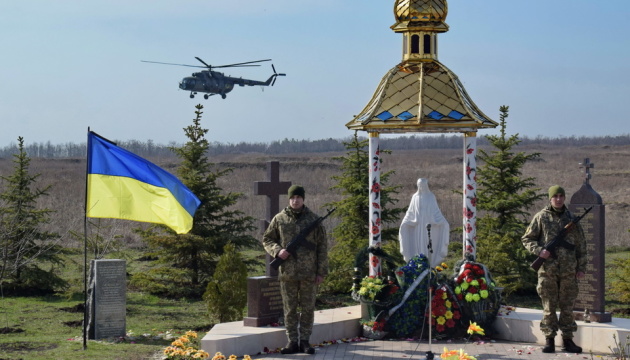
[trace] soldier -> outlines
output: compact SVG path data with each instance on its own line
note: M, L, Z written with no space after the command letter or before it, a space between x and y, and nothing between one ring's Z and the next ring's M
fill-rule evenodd
M320 217L304 205L305 190L302 186L294 185L288 189L289 205L274 217L263 236L263 244L266 251L273 257L279 257L286 261L279 267L279 274L280 288L283 301L284 317L288 342L287 346L281 349L281 354L293 354L299 352L314 354L315 350L309 343L313 325L317 287L328 273L327 242L325 231L321 224L307 236L307 241L314 246L301 246L297 251L297 257L293 256L285 249L289 242L303 229Z
M549 194L550 204L535 215L522 238L522 242L528 251L546 260L538 271L538 278L537 291L541 299L543 307L543 318L539 326L546 339L546 343L542 351L546 353L555 353L555 337L559 329L562 333L563 345L562 350L571 353L581 353L582 349L573 342L573 333L578 330L573 315L573 307L578 294L578 286L577 279L583 278L587 263L586 242L582 228L579 224L571 231L567 233L565 240L575 246L574 251L558 246L554 251L555 255L544 249L544 245L551 241L574 217L565 206L565 192L562 187L556 185L549 187ZM560 308L560 317L556 315L556 308Z

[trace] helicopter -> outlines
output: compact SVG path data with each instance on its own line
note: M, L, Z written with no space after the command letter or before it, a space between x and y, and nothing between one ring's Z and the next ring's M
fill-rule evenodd
M213 66L208 64L198 57L194 57L204 65L196 65L180 64L141 60L142 62L190 67L207 68L208 70L192 73L191 76L183 78L179 84L179 89L190 91L190 98L194 98L198 92L204 93L204 99L208 99L210 96L219 95L225 100L226 94L232 91L235 85L244 86L274 86L277 76L287 76L283 73L277 73L272 63L273 74L265 81L246 79L227 76L220 72L211 70L215 68L240 67L259 66L259 62L271 61L271 59L258 60L225 65Z

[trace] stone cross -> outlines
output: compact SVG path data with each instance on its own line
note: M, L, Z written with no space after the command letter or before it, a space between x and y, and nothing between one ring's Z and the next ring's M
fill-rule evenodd
M592 174L590 173L590 169L594 168L594 164L590 162L590 158L585 158L583 162L581 163L580 164L580 169L584 169L585 173L585 178L584 182L585 184L589 184L589 180L592 178Z
M280 210L279 197L282 195L286 195L291 184L291 182L285 181L280 181L279 170L279 161L271 161L267 163L267 173L268 181L258 181L254 182L254 195L266 195L267 199L266 216L261 225L262 231L264 232L268 226L271 220ZM271 259L267 253L266 260L266 276L277 276L277 270L272 268L269 266Z
M266 276L249 277L247 285L248 291L247 298L247 316L243 319L244 326L259 327L281 322L279 321L283 316L283 306L278 277L278 271L270 266L271 257L266 253ZM279 196L286 195L292 182L283 182L279 180L279 161L272 161L267 163L267 167L268 181L258 181L254 182L254 195L267 195L266 219L261 220L260 228L263 234L273 217L280 211Z

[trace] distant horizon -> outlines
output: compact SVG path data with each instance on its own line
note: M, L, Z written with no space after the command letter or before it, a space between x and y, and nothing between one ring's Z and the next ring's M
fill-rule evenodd
M522 135L518 134L519 139L527 142L539 140L546 142L557 140L578 139L616 139L628 137L630 141L630 133L613 135L568 135L546 136L541 135L533 136ZM218 141L207 139L210 144L227 145L237 145L241 144L266 145L287 141L310 142L327 141L331 140L336 141L346 141L354 135L350 134L348 136L335 138L331 137L316 139L308 139L286 138L268 141L262 141L258 142L254 141L226 142ZM414 133L412 134L380 134L380 139L386 141L392 139L429 136L430 137L459 137L464 135L461 133L442 133L438 134L432 133ZM109 139L110 141L121 144L136 143L145 144L151 141L154 146L171 146L172 144L179 145L186 143L188 141L180 142L173 141L166 143L158 143L151 139L142 140L136 139L123 140L113 139ZM87 140L79 143L71 141L67 142L54 143L50 140L30 143L26 137L22 136L24 140L25 146L32 145L45 145L49 144L55 146L70 144L75 145L86 145ZM15 140L6 145L0 146L0 150L8 147L17 146L17 136ZM495 136L498 134L490 134L478 133L476 138L481 139L486 136ZM359 139L367 139L367 136L359 135ZM505 133L509 137L517 134Z

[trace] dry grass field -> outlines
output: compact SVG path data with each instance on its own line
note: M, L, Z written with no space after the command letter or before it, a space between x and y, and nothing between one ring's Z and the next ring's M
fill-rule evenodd
M514 151L541 152L541 160L526 164L524 176L533 176L543 194L551 184L560 184L566 188L568 198L583 185L584 173L578 164L588 157L594 165L590 184L601 196L606 206L606 245L630 248L630 146L587 146L583 147L537 146L517 146ZM218 168L233 167L231 175L222 178L220 184L225 191L244 193L244 197L237 207L248 215L260 220L265 217L266 197L253 195L253 182L267 180L267 162L280 161L280 180L304 185L307 191L306 204L320 213L324 212L324 204L339 199L339 195L328 189L335 184L330 177L340 173L339 162L331 159L344 153L321 153L282 155L250 154L220 155L210 159ZM416 179L422 177L428 179L430 188L436 196L443 213L454 229L461 223L461 196L456 193L462 186L462 150L454 149L427 150L397 150L383 157L383 171L395 170L389 185L402 185L398 206L405 207L416 190ZM49 196L42 199L41 206L56 210L50 228L63 235L65 244L70 245L74 242L68 235L68 230L83 231L85 180L85 159L50 159L32 158L30 174L41 174L37 182L37 188L52 185ZM128 244L137 245L137 241L130 230L141 223L121 221L105 221L111 225L109 232L124 234ZM11 174L13 164L11 158L2 158L0 162L0 174L6 176ZM171 160L151 159L157 164L173 172L176 165ZM327 220L327 227L336 226L335 219ZM543 206L543 202L530 211L532 215ZM282 207L287 202L284 196L281 200ZM455 234L451 241L460 241Z

